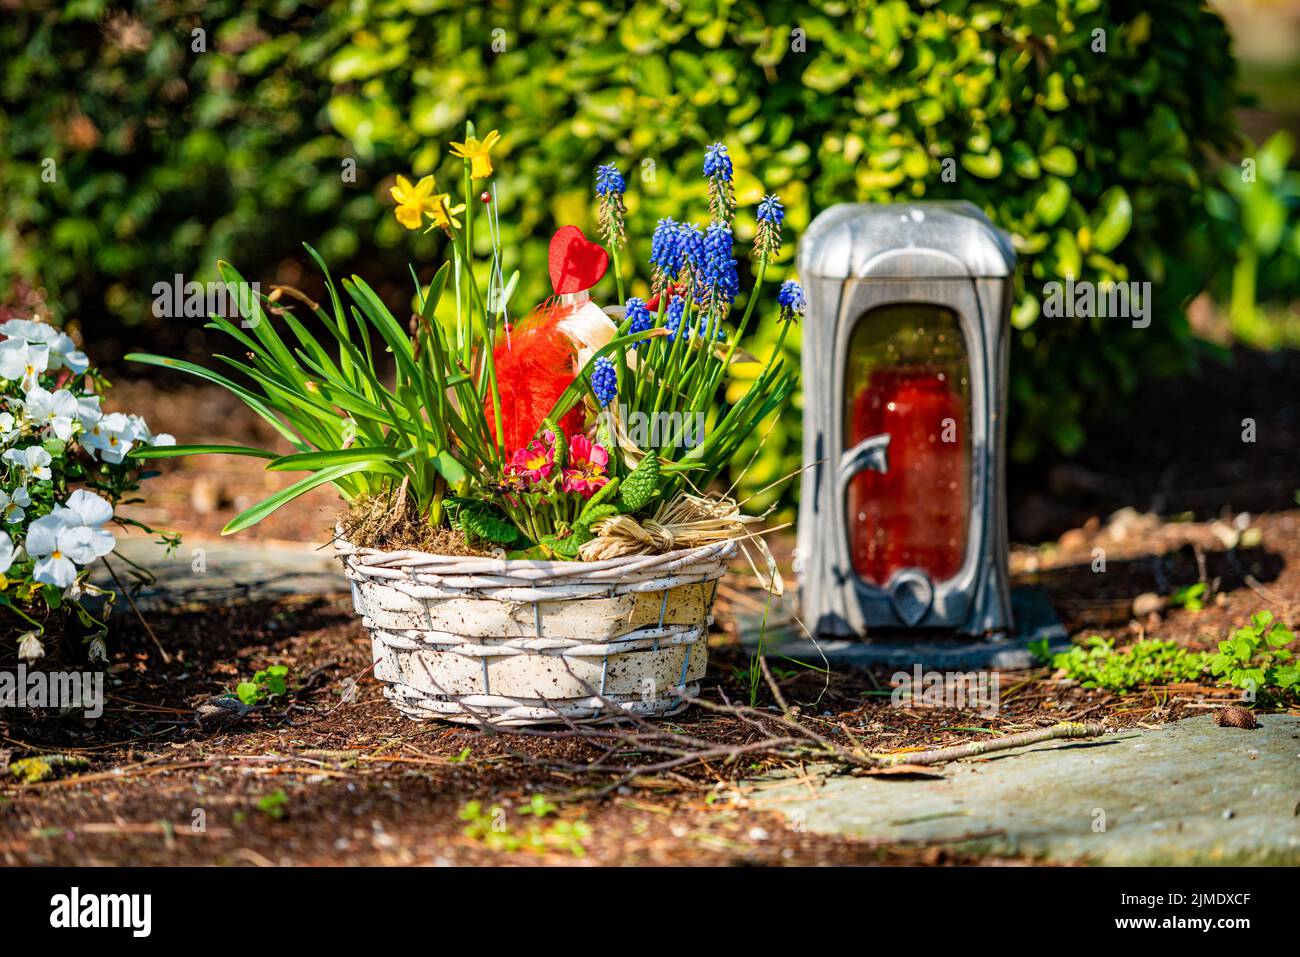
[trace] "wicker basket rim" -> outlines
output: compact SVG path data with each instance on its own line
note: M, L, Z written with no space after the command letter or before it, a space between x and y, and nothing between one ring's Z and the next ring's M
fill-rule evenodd
M449 563L468 570L507 572L526 569L553 573L561 577L570 577L582 571L593 572L622 567L677 563L685 559L714 560L721 564L735 555L738 540L732 539L656 554L627 555L595 562L560 560L512 559L487 556L445 555L413 549L388 550L357 546L348 541L340 524L336 523L333 543L336 554L341 558L355 556L361 559L377 559L381 561L428 560L432 563Z

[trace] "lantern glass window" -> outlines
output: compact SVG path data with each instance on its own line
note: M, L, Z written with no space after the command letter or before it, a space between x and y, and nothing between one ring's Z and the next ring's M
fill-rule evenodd
M882 306L868 311L855 322L848 348L845 375L844 448L851 448L872 435L890 434L887 471L862 470L849 482L846 503L850 556L857 576L869 583L883 588L901 568L921 569L936 583L954 578L963 566L968 544L971 474L970 422L971 418L970 361L958 314L943 306L909 303Z

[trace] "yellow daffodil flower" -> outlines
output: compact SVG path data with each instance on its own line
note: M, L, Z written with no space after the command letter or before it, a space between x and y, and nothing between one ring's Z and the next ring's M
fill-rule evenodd
M404 176L398 175L395 186L391 188L391 195L398 205L396 209L396 218L405 228L413 230L423 226L423 217L427 214L436 218L440 210L438 197L434 195L435 179L433 175L426 175L413 186Z
M456 156L470 160L471 166L471 178L480 179L490 176L493 171L490 154L490 150L495 146L500 139L499 131L494 130L481 140L475 137L467 137L466 141L462 143L453 142L451 152Z
M458 229L463 225L457 216L465 210L465 204L460 204L454 207L450 205L450 195L445 193L433 196L434 206L430 213L433 221L430 230L436 227L447 230L451 227Z

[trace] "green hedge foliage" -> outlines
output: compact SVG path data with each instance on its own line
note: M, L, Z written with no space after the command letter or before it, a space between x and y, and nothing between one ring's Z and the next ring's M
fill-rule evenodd
M659 216L705 218L705 186L698 169L699 145L725 138L736 161L742 243L762 187L779 192L788 210L787 235L798 236L816 212L839 201L965 198L1013 234L1021 259L1012 361L1013 457L1077 449L1086 420L1149 374L1181 369L1193 354L1183 308L1225 253L1207 239L1205 193L1214 155L1231 149L1237 92L1227 33L1218 17L1193 0L1006 2L713 2L462 2L455 0L142 1L115 15L121 5L79 0L27 6L0 19L0 187L7 210L0 242L0 274L38 278L68 315L148 322L151 285L176 273L209 279L217 257L231 258L249 278L271 279L309 238L333 262L403 281L405 260L431 260L437 238L407 235L385 208L392 173L453 175L446 147L468 118L505 136L497 157L503 241L524 273L517 306L546 294L545 243L558 223L593 227L592 176L596 163L616 161L628 177L631 292L644 292L649 233ZM1068 274L1087 279L1156 282L1151 325L1143 330L1115 320L1051 319L1040 314L1043 285ZM752 490L798 468L798 421L789 415L757 450L745 484ZM41 180L46 157L57 163L56 183ZM788 275L794 251L788 247L774 279ZM192 30L205 30L206 52L194 52ZM355 159L355 183L340 174Z

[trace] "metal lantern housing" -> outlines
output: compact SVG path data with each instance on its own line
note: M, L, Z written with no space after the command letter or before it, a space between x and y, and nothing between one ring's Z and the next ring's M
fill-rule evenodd
M1015 258L1009 238L970 203L839 204L816 218L802 240L797 268L808 298L803 339L804 443L798 542L803 618L819 634L853 636L871 629L942 629L965 635L992 635L1011 631L1005 489L1005 422L1008 333Z

